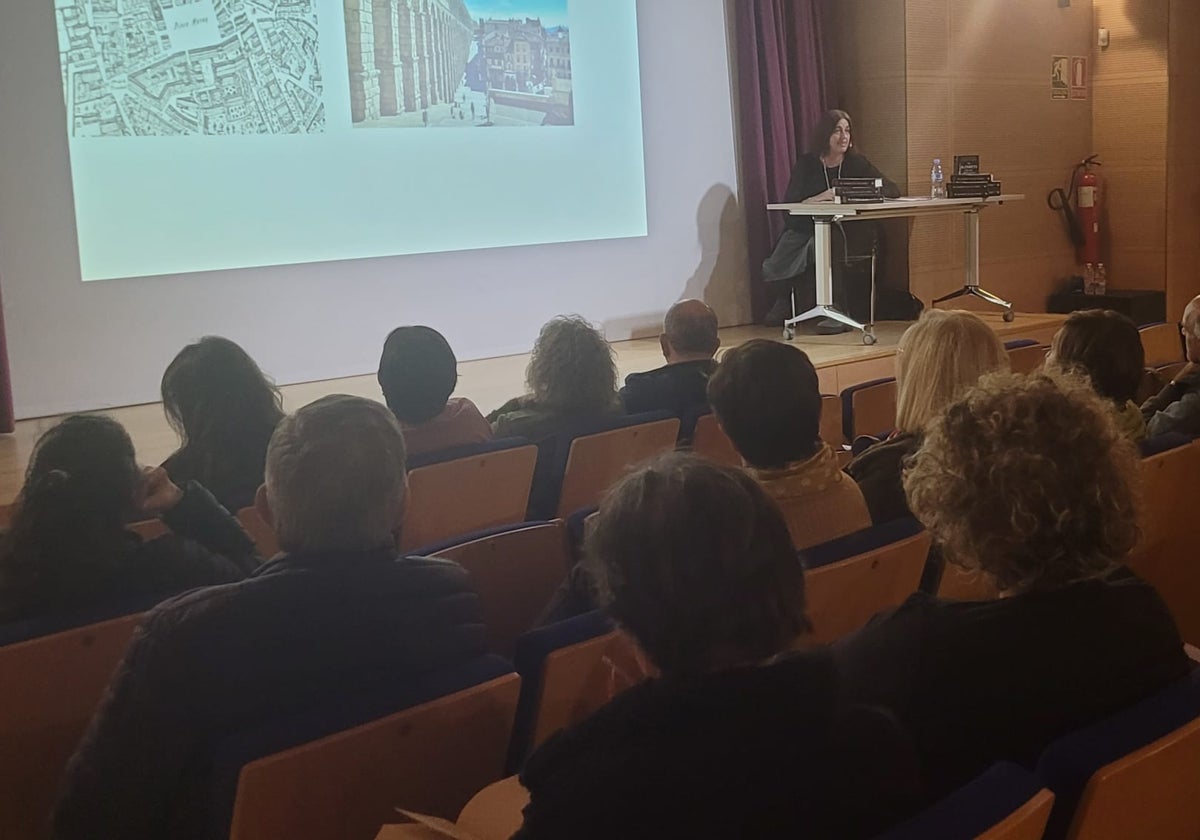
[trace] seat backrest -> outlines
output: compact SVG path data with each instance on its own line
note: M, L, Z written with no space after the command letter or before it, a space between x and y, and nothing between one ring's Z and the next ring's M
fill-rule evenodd
M133 633L142 613L135 613L0 647L0 770L0 837L17 838L43 836L64 768L86 728Z
M280 550L276 536L271 526L264 521L254 506L249 506L238 511L236 517L243 528L253 541L261 558L268 559L277 554Z
M606 704L618 693L641 682L653 674L653 669L630 637L620 630L613 630L599 637L556 650L545 658L541 680L541 689L530 748L534 749L556 732L583 720Z
M145 541L153 540L170 532L170 529L161 519L155 518L132 523L126 526L128 530L135 532Z
M1146 367L1154 368L1184 360L1184 352L1179 327L1175 324L1160 323L1140 327L1139 332L1144 352Z
M1077 808L1068 837L1072 840L1115 840L1119 838L1144 837L1159 840L1194 840L1200 836L1200 799L1197 795L1197 785L1200 781L1200 717L1151 744L1100 769L1090 779Z
M741 466L742 462L740 455L727 435L720 426L715 414L709 413L698 417L695 423L692 438L692 449L696 454L717 462L732 466Z
M680 425L679 418L668 418L575 437L571 442L562 481L557 508L559 518L564 517L581 508L597 504L605 490L619 478L627 468L653 456L674 449Z
M922 812L879 836L876 840L928 840L932 838L953 838L957 840L1040 840L1051 811L1054 795L1044 789L1032 773L1012 763L997 763L974 780Z
M515 666L522 679L521 696L508 763L510 772L517 772L528 752L556 731L581 720L602 706L617 692L638 682L652 670L631 640L616 631L607 617L598 610L530 631L518 640L514 658Z
M1034 342L1030 344L1006 348L1011 371L1020 374L1029 374L1040 368L1045 360L1047 348Z
M859 532L801 552L806 564L805 588L809 616L814 628L814 640L821 643L830 642L860 628L879 611L899 605L918 588L929 551L931 537L913 520L900 520ZM824 562L840 553L845 559Z
M1195 562L1194 501L1189 490L1200 473L1200 442L1194 442L1143 459L1140 463L1142 474L1139 520L1141 539L1126 562L1136 573L1154 586L1167 604L1185 641L1200 646L1200 564Z
M414 468L409 474L409 495L400 547L404 551L423 545L491 527L524 522L538 454L537 448L532 443Z
M837 449L843 444L849 441L844 440L842 405L840 396L824 394L821 397L820 436L822 440Z
M1192 840L1200 836L1200 798L1195 795L1200 773L1200 671L1194 671L1180 682L1098 723L1069 734L1049 744L1040 756L1035 773L1054 792L1057 798L1045 837L1090 840L1142 837L1158 840Z
M430 547L416 552L423 555L433 555L456 561L468 571L479 597L490 652L507 657L512 657L517 638L531 628L565 577L569 564L566 528L562 519L546 522L526 523L467 539L452 545Z
M897 384L895 377L891 377L858 384L845 389L841 393L843 436L846 441L852 441L860 435L878 435L886 433L895 427L896 418Z
M501 778L519 690L519 679L515 673L494 673L509 669L505 662L488 657L487 679L460 686L359 723L245 762L238 773L229 839L282 837L372 840L384 823L395 822L396 807L453 819L476 791ZM318 717L305 721L278 721L257 735L261 746L285 733L295 741ZM247 749L253 737L226 741L221 765ZM432 679L432 683L463 680L468 669L456 669Z

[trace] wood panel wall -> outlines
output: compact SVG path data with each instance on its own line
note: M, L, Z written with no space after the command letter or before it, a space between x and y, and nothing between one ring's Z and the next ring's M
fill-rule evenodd
M1045 205L1045 194L1066 182L1071 167L1091 152L1091 102L1052 100L1050 96L1051 55L1090 55L1094 23L1090 0L1077 0L1067 9L1047 0L835 0L830 3L837 83L841 98L870 135L869 155L914 194L927 191L932 158L941 156L948 176L954 154L980 154L983 166L1003 181L1006 192L1025 193L1027 200L988 212L982 226L982 280L986 287L1013 300L1021 311L1044 311L1046 297L1074 268L1074 252L1056 216ZM957 217L912 222L909 261L911 291L926 302L962 285L964 268L963 225ZM896 52L903 47L903 85ZM895 172L902 160L903 178Z
M1169 110L1168 85L1168 34L1169 0L1094 0L1096 25L1110 31L1110 46L1095 50L1093 126L1094 147L1103 164L1100 173L1103 180L1103 254L1111 284L1120 288L1164 289L1166 273L1167 223L1166 193Z
M906 0L906 33L909 184L914 188L928 183L931 160L940 156L946 166L955 154L980 154L982 168L1002 180L1005 192L1025 194L1027 200L985 212L981 237L981 281L985 287L1013 301L1021 311L1044 311L1046 298L1075 267L1074 252L1055 214L1045 204L1046 193L1065 182L1071 166L1091 152L1091 101L1059 101L1050 99L1051 55L1089 55L1093 29L1092 4L1079 0L1066 9L1048 0ZM914 225L910 261L912 290L926 302L962 284L963 250L962 222L955 217L922 220Z
M1167 252L1166 277L1168 320L1179 318L1188 300L1200 293L1200 3L1195 0L1170 0L1168 49L1169 119L1167 138Z

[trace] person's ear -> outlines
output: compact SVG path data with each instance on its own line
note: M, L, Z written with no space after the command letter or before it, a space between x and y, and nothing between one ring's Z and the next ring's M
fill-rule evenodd
M263 522L274 531L275 524L275 520L273 512L271 508L265 483L259 486L256 492L253 506L256 513Z
M660 345L661 351L665 359L670 359L672 352L671 346L666 334L660 334Z

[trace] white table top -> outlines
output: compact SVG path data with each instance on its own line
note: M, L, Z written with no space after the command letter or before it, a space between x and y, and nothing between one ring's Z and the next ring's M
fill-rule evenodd
M985 206L1002 204L1009 201L1016 201L1025 199L1024 194L1005 194L984 199L976 198L959 198L933 199L926 197L911 197L896 199L886 199L882 202L841 204L830 201L799 203L769 204L767 209L785 211L791 215L845 218L860 216L869 216L877 218L942 214L949 213L965 213Z

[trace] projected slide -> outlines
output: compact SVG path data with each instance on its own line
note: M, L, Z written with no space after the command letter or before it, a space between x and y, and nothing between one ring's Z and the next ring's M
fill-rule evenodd
M635 0L54 0L73 183L82 280L96 280L647 235Z
M247 0L56 0L60 24L60 45L69 127L73 136L303 133L324 130L324 113L314 0L303 0L266 6Z
M569 26L566 22L566 0L542 2L447 2L442 26L436 29L427 56L422 56L422 35L414 24L410 4L396 0L380 4L370 10L358 10L358 0L345 0L352 114L355 124L362 127L438 127L558 125L573 125Z

